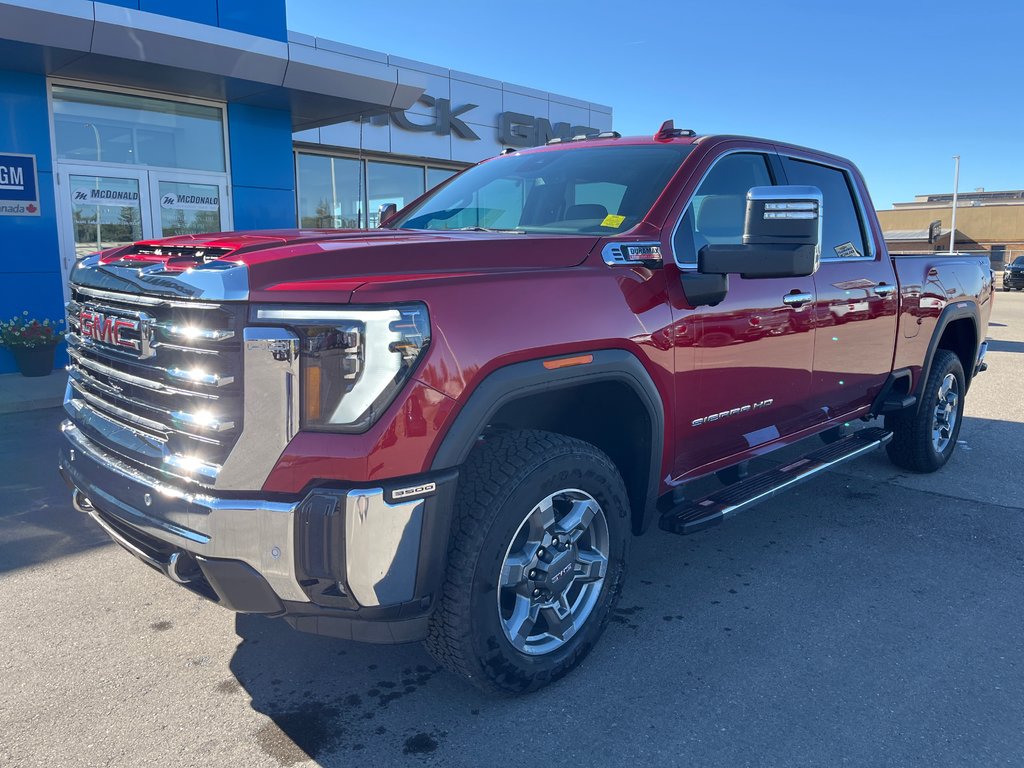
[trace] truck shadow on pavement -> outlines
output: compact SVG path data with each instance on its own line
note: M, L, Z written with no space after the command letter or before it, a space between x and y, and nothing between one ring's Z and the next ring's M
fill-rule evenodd
M953 501L902 485L882 452L859 461L853 474L832 473L799 487L719 527L685 539L654 531L634 541L626 587L604 637L580 668L555 685L524 698L490 698L439 667L420 645L374 646L300 634L278 619L237 615L238 646L229 666L256 711L270 718L254 734L261 751L284 767L313 759L323 766L396 764L429 755L446 765L502 764L522 756L523 744L507 735L540 728L535 738L558 737L571 702L588 702L585 718L577 723L581 757L598 754L609 764L638 758L647 743L660 745L646 755L656 763L668 754L709 765L740 764L745 758L734 734L746 733L766 763L787 763L786 749L776 736L798 721L810 735L840 728L839 722L854 722L834 744L814 737L804 746L824 762L873 762L880 747L869 734L892 732L891 710L901 710L898 726L937 743L965 717L989 717L986 731L1009 746L1013 725L997 695L948 696L953 684L969 685L997 655L1011 653L1002 606L1011 610L1024 583L1020 568L1024 521L1016 511L969 499ZM910 740L902 736L885 747L896 762L923 757ZM669 734L653 711L687 710L687 726ZM917 670L917 695L910 701L895 671L907 665ZM971 419L975 426L999 427L1024 440L1024 424ZM997 662L1005 686L1024 685L1021 673ZM985 608L963 583L991 583ZM949 646L987 648L983 658L969 654L949 660ZM722 709L722 701L745 701L737 712ZM961 534L965 519L971 520L972 536L966 544ZM973 471L965 451L960 472ZM955 628L935 635L929 628L941 625Z
M100 546L114 546L103 532L84 515L73 510L70 500L71 493L57 472L57 453L61 438L59 425L64 416L64 409L52 408L0 416L0 463L4 468L0 480L0 573L30 566L50 560L75 554Z
M252 707L272 719L255 733L259 748L285 766L313 758L328 766L353 760L354 754L367 750L380 751L384 744L399 755L432 752L442 737L441 723L425 730L411 726L423 720L395 714L417 695L433 701L439 687L434 678L446 675L418 644L395 646L374 646L303 634L292 629L284 622L259 616L237 615L236 631L241 641L229 667L252 699ZM448 681L444 710L455 710L459 703L473 702L466 715L485 698L454 678Z

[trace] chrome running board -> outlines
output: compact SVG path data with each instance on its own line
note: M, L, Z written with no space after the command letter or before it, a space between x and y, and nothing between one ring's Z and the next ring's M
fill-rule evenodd
M685 502L662 515L658 526L667 532L684 535L699 531L719 523L728 515L733 515L839 464L858 457L889 442L893 434L881 428L866 428L811 453L785 466L756 475L717 491L699 500Z

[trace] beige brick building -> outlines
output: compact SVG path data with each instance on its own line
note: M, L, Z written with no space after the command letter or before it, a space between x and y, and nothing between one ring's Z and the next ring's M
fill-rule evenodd
M959 194L956 221L955 251L988 253L994 269L1001 269L1003 264L1024 253L1024 190L987 191L979 190ZM889 251L918 253L949 250L952 206L952 193L916 196L913 201L894 204L892 209L877 212Z

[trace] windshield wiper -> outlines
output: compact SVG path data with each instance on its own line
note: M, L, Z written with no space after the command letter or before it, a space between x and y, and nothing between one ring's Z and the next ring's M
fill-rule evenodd
M467 227L462 227L443 230L440 231L472 231L479 232L502 233L507 233L526 234L525 230L515 229L507 229L491 228L476 226L465 226Z

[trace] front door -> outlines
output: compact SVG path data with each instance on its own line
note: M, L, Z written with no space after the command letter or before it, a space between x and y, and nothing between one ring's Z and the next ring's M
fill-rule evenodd
M58 182L61 222L62 261L66 275L77 260L97 251L131 243L151 235L152 225L148 172L139 170L61 164L58 173Z
M691 315L694 334L691 342L696 377L677 371L677 382L689 391L677 391L676 476L688 475L704 464L754 448L807 426L812 372L814 333L812 318L814 290L814 277L751 279L730 274L728 295L715 307L701 307ZM673 238L674 257L682 270L695 269L697 253L704 244L741 244L744 224L746 194L751 187L779 184L771 170L768 154L743 151L723 155L709 168L686 209Z
M61 164L58 169L59 209L61 221L61 242L62 264L66 278L76 261L97 251L129 244L140 240L223 231L230 228L226 203L227 187L224 175L124 168L114 166Z

